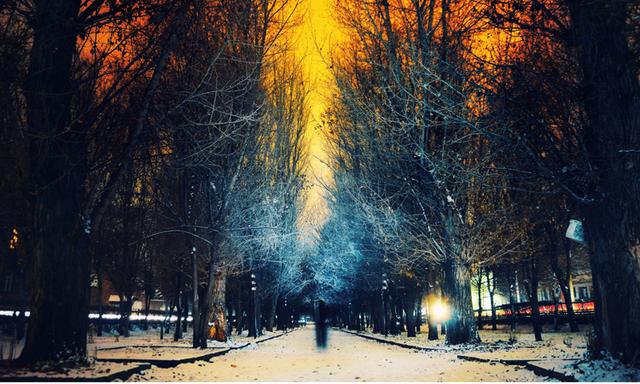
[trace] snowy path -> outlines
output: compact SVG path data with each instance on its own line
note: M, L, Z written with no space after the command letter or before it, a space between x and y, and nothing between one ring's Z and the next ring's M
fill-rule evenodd
M338 331L330 331L328 349L319 352L315 347L313 328L304 328L293 332L280 338L215 358L210 362L201 362L180 365L174 368L153 368L141 374L132 376L130 380L179 381L515 381L540 381L544 379L525 369L506 365L463 361L456 358L455 354L446 352L417 352L368 340Z

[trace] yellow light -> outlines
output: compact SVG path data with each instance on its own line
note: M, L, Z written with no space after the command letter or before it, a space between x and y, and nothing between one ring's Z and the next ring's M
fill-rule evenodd
M449 316L449 309L447 305L439 300L434 302L433 307L433 311L434 319L439 322L448 320Z
M18 236L18 232L16 228L13 228L12 235L11 240L10 238L9 246L10 250L15 250L17 247L19 238Z

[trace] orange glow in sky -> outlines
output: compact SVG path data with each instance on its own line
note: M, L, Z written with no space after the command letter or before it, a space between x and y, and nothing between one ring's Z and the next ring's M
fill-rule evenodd
M328 158L323 135L318 127L321 117L327 106L327 101L333 89L333 82L329 67L330 57L338 37L338 25L332 14L334 0L303 0L302 7L305 11L304 21L297 28L295 34L298 38L296 42L296 54L301 57L305 75L305 82L308 86L309 92L309 108L310 116L307 128L306 134L309 145L309 158L308 183L310 188L308 192L303 220L306 225L321 225L326 217L326 202L323 197L324 191L323 183L331 183L332 173L326 163Z

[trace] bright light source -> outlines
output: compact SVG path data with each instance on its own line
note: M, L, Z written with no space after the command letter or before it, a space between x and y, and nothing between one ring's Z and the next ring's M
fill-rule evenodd
M433 309L433 313L435 320L440 322L448 320L449 316L449 309L446 304L445 304L439 300L434 302L432 309Z

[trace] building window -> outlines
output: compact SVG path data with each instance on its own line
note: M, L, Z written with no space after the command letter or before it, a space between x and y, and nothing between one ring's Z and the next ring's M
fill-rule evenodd
M550 300L550 296L548 288L544 288L539 291L538 298L539 301L546 301Z
M587 286L582 286L584 287L579 287L579 293L578 297L581 299L586 299L590 298L590 294L589 289Z

